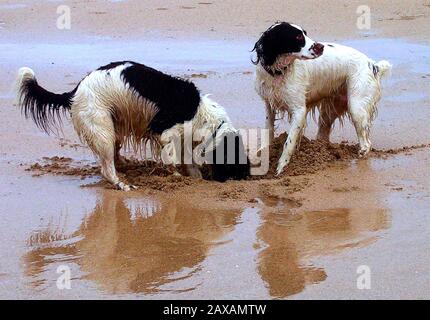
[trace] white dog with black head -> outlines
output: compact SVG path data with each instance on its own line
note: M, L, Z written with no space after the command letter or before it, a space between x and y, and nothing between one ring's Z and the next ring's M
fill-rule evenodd
M359 155L364 156L371 150L370 131L372 123L376 115L377 105L381 97L381 87L380 83L382 76L391 70L391 64L384 60L377 63L362 53L350 47L332 43L322 43L316 42L307 36L307 32L300 27L286 22L280 22L272 26L261 35L254 48L258 57L254 62L256 66L256 90L266 104L266 125L270 132L270 141L274 136L274 123L276 115L288 114L291 125L277 169L278 176L289 163L306 124L306 118L309 111L319 110L318 131L318 139L329 140L331 130L336 119L348 115L354 124L360 145Z

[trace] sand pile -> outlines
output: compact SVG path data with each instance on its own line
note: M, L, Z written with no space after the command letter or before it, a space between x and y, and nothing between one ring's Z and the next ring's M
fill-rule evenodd
M117 167L118 175L121 180L133 185L140 187L149 187L156 190L165 191L171 190L183 186L188 185L192 183L192 179L188 177L173 175L175 169L171 166L165 166L153 161L141 161L134 159L127 159L124 164L119 164ZM73 162L72 158L56 157L43 157L43 163L35 163L25 170L33 172L33 176L41 176L46 174L61 175L77 176L83 179L94 176L101 176L100 168L98 165L86 164L79 162ZM108 188L113 186L103 181L97 184Z
M310 174L325 168L331 163L338 161L344 161L358 158L358 146L343 143L339 144L316 140L311 140L303 136L299 145L289 164L281 176L293 176ZM284 133L275 138L270 151L270 171L264 178L273 178L276 172L278 161L282 153L284 144L287 139L288 135Z

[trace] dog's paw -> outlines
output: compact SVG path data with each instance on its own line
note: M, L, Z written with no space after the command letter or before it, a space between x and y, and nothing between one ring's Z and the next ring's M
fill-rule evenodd
M279 164L278 165L276 172L276 176L280 176L284 169L286 165L286 164L281 163Z
M359 157L359 158L363 158L364 157L370 152L370 148L363 148L361 149L360 149L358 153Z
M128 192L129 191L133 189L135 190L138 189L136 186L132 185L127 185L122 182L120 182L116 184L117 189L120 190Z

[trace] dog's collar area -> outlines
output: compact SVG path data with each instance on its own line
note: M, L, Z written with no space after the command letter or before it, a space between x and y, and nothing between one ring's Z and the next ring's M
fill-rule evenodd
M273 77L283 75L283 74L286 70L289 67L285 67L281 70L273 70L267 67L264 67L264 68L266 71L267 72Z
M215 130L210 138L205 142L203 147L201 149L201 155L203 155L206 151L207 147L211 144L211 142L215 140L218 132L221 128L226 122L223 119L221 122Z
M212 137L211 141L215 139L216 139L216 137L218 133L218 132L225 123L225 122L223 119L212 135Z
M213 134L213 138L215 138L217 134L217 133L220 129L225 123L225 122L223 119L217 128L214 132Z

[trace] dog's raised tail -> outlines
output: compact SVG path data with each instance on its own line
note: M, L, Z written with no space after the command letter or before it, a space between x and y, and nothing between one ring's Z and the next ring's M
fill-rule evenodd
M34 71L24 66L23 68L19 69L17 81L17 102L26 118L32 118L36 125L46 133L57 132L61 124L61 115L64 115L71 109L72 99L76 91L76 87L73 91L61 94L52 93L41 87L38 83L35 77Z
M389 76L391 75L392 65L391 63L385 60L382 60L374 64L375 65L377 69L376 76L380 79L384 77L385 76Z

